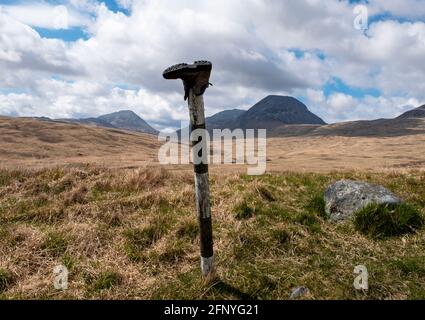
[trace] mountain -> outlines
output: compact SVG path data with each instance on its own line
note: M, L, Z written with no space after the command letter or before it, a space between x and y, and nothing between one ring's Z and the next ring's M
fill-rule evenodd
M237 109L232 109L234 110L226 110L218 113L210 117L206 118L206 123L208 130L216 129L233 128L238 121L238 118L243 115L246 111Z
M425 117L419 113L417 108L399 117L392 119L365 120L344 122L327 125L286 125L278 127L271 131L267 136L284 137L317 136L338 137L399 137L425 134Z
M145 121L132 111L128 110L123 110L125 111L121 111L105 115L98 117L97 119L103 122L110 124L116 128L147 133L154 134L158 134L157 130L153 128Z
M271 95L263 99L247 111L236 109L223 111L205 119L207 128L210 132L214 129L229 129L233 130L237 128L248 129L267 129L271 131L284 125L317 125L321 126L326 124L323 120L308 110L308 108L300 101L292 97ZM304 132L306 130L300 130Z
M214 129L230 129L232 130L238 127L235 125L238 123L237 119L247 111L237 109L231 110L225 110L216 114L205 119L206 123L206 128L212 136ZM176 132L179 138L181 137L181 128ZM185 129L188 130L187 126Z
M116 128L111 124L107 122L103 121L98 118L86 118L82 119L58 119L54 121L67 122L77 123L81 124L94 125L101 127L110 128Z
M284 125L325 125L326 123L320 118L308 110L308 108L300 101L292 97L271 95L265 98L256 104L237 119L241 128L252 128L257 129L261 128L266 129L272 129Z
M422 106L417 108L406 112L398 117L398 119L402 119L417 118L425 118L425 105Z
M64 121L95 125L102 127L120 129L139 132L143 133L147 133L157 135L158 131L152 127L145 121L132 111L128 110L125 110L103 115L96 118L74 119L61 119Z

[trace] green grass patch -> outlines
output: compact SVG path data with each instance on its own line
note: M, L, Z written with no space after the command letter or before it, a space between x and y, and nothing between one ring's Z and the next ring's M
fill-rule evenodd
M266 237L252 230L242 230L239 232L234 234L235 240L235 244L233 248L234 256L238 261L242 261L258 254L259 253L269 253L273 245L270 237Z
M58 181L52 186L51 191L53 194L58 195L66 191L67 191L71 190L73 186L73 182L72 180L67 178L63 178L62 180Z
M61 260L63 265L70 271L72 271L74 268L76 264L76 262L74 258L70 255L66 253L62 256Z
M193 241L198 238L199 232L199 227L197 222L195 221L187 221L183 223L178 227L176 234L178 238L187 238Z
M295 286L307 286L311 294L307 299L367 300L420 299L425 299L425 228L403 239L395 238L382 241L360 234L352 222L339 224L325 222L323 192L330 183L344 178L381 184L393 191L424 214L425 194L425 173L413 171L404 173L342 172L319 174L284 172L256 177L222 173L212 173L211 194L217 273L217 278L207 283L203 281L199 264L199 235L193 190L193 174L185 171L163 175L150 168L137 170L97 168L78 164L78 168L65 168L61 171L22 171L21 175L13 173L2 180L8 185L0 188L0 250L6 263L0 273L0 281L3 287L0 299L153 299L261 299L286 300ZM39 277L32 277L41 270L50 270L53 263L65 265L69 270L70 291L59 292L45 285L52 276L49 272ZM353 288L353 267L362 263L368 267L370 290L360 293ZM30 277L33 282L29 291L20 291L18 284L25 284ZM398 231L401 223L377 221ZM368 233L375 218L363 217ZM134 283L135 271L142 277ZM78 238L91 244L76 243ZM15 259L22 256L26 259L23 263Z
M164 251L159 254L158 256L158 260L163 263L168 263L172 264L177 263L186 255L187 243L185 240L176 240L168 243L168 244Z
M0 169L0 187L6 186L12 183L12 181L24 182L27 175L28 177L28 172L16 170L12 170Z
M307 212L303 212L301 213L296 215L294 219L294 222L298 223L308 228L311 233L320 232L321 230L320 220L319 219L315 214Z
M261 186L257 189L259 193L263 200L267 201L272 202L276 201L276 198L272 191L271 192L270 188L263 186Z
M41 247L41 249L53 256L60 256L65 253L67 249L69 240L68 239L63 233L57 232L52 232L48 233Z
M290 243L291 239L291 233L289 232L285 229L278 229L273 231L273 237L279 244L280 245L287 245Z
M4 210L4 215L0 219L6 222L18 223L23 222L34 223L51 224L63 218L64 214L64 203L58 203L55 205L45 194L42 194L37 197L28 199L20 199L16 201L13 198L9 203L2 206Z
M166 234L168 230L168 225L162 219L158 219L145 228L139 229L140 228L129 229L124 232L124 237L126 238L125 251L128 258L132 261L137 262L142 260L144 251L150 247L154 244Z
M329 217L325 210L325 202L324 198L323 193L319 193L321 194L317 194L310 198L305 206L305 208L308 212L313 213L322 218L326 221Z
M97 275L96 277L87 279L87 282L90 287L92 291L99 293L105 290L108 290L112 288L121 284L122 284L123 280L122 276L118 273L114 271L106 271Z
M254 208L252 208L245 199L237 204L236 205L233 210L235 215L235 218L238 220L242 220L252 218L254 215Z
M398 236L413 232L422 227L424 223L424 218L416 208L407 204L370 204L370 205L362 209L354 214L354 224L357 230L364 234L373 238L385 238L394 236Z
M0 293L2 293L7 290L9 286L13 284L14 280L14 278L10 272L8 270L0 268Z
M425 277L425 256L418 256L414 257L409 257L400 259L394 262L395 267L401 271L403 275L406 275L415 274L421 277Z

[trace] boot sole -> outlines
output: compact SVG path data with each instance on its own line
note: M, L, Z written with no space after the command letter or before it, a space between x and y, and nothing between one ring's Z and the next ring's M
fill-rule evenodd
M172 66L166 69L163 73L163 77L166 79L177 79L182 78L185 76L189 76L197 73L201 71L207 71L207 72L212 70L212 63L208 61L195 61L194 64L188 65L190 64L183 63Z

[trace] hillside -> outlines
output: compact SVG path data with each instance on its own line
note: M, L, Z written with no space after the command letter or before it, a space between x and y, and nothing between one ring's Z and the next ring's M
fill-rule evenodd
M0 117L0 167L15 168L19 167L34 168L62 165L78 166L92 164L115 168L142 167L148 165L159 165L157 160L160 144L155 136L128 131L72 123L26 118L16 118ZM352 134L346 123L340 129L337 125L323 126L321 130L329 130L327 135L312 135L311 130L318 130L318 126L287 126L287 136L282 135L274 137L270 134L267 143L267 171L296 171L327 172L335 170L403 170L411 168L418 169L425 168L425 156L423 149L425 142L425 130L421 133L418 126L410 130L417 134L361 136L335 135L338 131ZM211 165L212 172L246 172L246 165ZM168 169L193 171L191 165L168 165ZM378 132L372 126L364 132ZM419 119L411 119L407 121L419 121ZM299 132L294 136L295 128ZM394 133L394 127L389 129Z
M121 129L150 134L157 135L159 132L151 126L145 121L132 111L128 110L124 110L104 115L97 117L78 119L60 119L61 121L78 123L85 124L96 125L101 127Z
M158 134L157 130L153 128L145 121L132 111L126 110L104 115L97 118L100 120L106 122L112 125L116 128L147 133L154 134Z
M266 129L273 129L280 126L289 124L294 125L325 125L326 123L320 118L308 110L306 106L298 100L292 97L280 96L268 96L256 104L245 113L238 118L238 124L241 128Z
M226 110L218 113L210 117L207 117L206 120L207 129L210 130L216 129L235 128L235 126L238 122L238 118L246 112L247 111L236 109L232 109L234 110Z
M399 119L418 118L425 118L425 105L422 106L417 108L406 112L397 118Z
M132 165L155 161L159 144L156 137L146 134L107 128L71 123L48 120L42 120L30 118L18 118L0 117L0 167L21 166L52 166L65 163L104 163L110 166L124 166L129 163Z
M274 128L268 132L268 136L279 137L289 137L312 136L324 136L359 137L397 137L421 134L425 134L425 119L415 118L397 118L395 119L388 119L353 121L320 126L314 125L285 125Z
M363 137L395 137L422 134L425 134L425 105L421 107L408 111L396 118L392 119L384 119L352 121L331 124L327 125L322 119L309 111L307 107L298 100L292 97L276 96L268 96L256 104L247 111L239 110L227 110L219 113L211 117L207 118L207 126L208 130L229 128L233 130L237 128L250 129L268 129L267 133L269 137L299 137L306 136Z
M229 129L233 130L237 128L248 129L266 129L271 131L283 125L325 125L326 123L320 118L308 110L308 108L300 101L292 97L271 95L266 97L257 103L247 111L235 109L222 111L206 119L207 129L211 131L213 129Z
M278 127L269 132L269 136L282 137L311 136L326 136L359 137L400 137L404 136L425 134L425 106L408 111L393 119L385 119L352 121L320 126L318 125L297 125L293 126L285 125Z

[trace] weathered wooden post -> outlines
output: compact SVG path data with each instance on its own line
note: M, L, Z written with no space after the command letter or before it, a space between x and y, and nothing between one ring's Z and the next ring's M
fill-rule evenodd
M208 150L207 142L203 94L209 86L209 79L212 68L212 64L207 61L198 61L191 65L185 64L175 65L165 70L163 74L165 79L182 79L185 91L185 100L188 99L188 104L190 116L190 125L192 141L192 150L194 163L195 179L196 209L197 208L200 232L201 270L204 277L212 276L214 269L214 261L212 231L212 226L211 211L209 195Z

